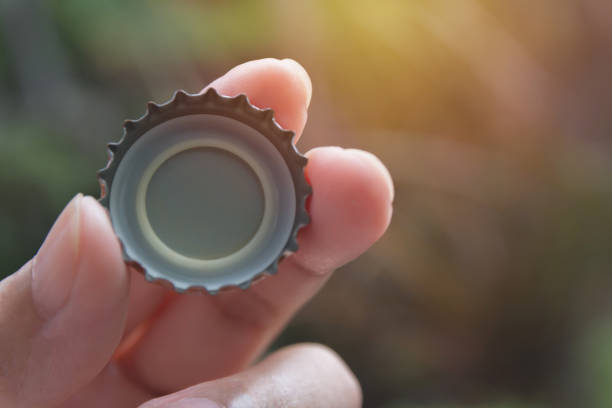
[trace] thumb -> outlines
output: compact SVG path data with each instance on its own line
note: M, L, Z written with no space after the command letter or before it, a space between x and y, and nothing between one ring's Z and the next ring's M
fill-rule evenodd
M0 406L23 407L48 407L57 405L94 378L107 363L120 340L126 315L129 281L118 241L115 237L106 212L94 199L79 194L69 203L55 223L36 256L16 273L0 282Z
M149 401L138 408L215 408L230 407L234 408L269 407L290 407L299 408L316 407L357 408L361 406L362 398L360 385L350 370L337 354L327 347L314 344L299 344L284 348L272 354L261 362L247 370L231 376L199 384L169 395Z

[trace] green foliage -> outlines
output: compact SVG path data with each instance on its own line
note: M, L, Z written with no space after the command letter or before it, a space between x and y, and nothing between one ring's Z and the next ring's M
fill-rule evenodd
M0 278L14 271L26 260L32 257L45 235L52 221L68 200L79 191L92 192L92 183L95 174L84 171L88 166L84 158L70 141L45 129L22 122L16 121L0 125L0 190L3 198L0 202L0 257L3 261L3 268L0 272Z
M596 322L588 329L583 344L582 342L581 367L584 375L581 379L590 396L592 401L591 406L594 408L603 408L612 406L612 387L609 386L612 382L612 323L608 318L602 321Z
M207 61L225 57L230 49L236 53L257 53L257 49L270 40L273 15L258 1L224 2L204 5L198 2L152 2L141 0L127 3L119 0L90 3L74 0L53 2L53 7L61 29L76 48L87 54L90 61L103 65L106 70L120 71L136 67L146 70L174 69L186 56Z

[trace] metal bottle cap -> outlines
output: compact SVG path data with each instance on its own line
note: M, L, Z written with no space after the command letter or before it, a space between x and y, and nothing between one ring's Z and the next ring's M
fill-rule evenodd
M213 294L226 287L237 286L245 290L256 279L264 274L274 274L281 258L297 249L296 236L299 228L309 223L304 201L312 191L304 177L304 167L307 161L296 149L293 143L294 133L283 129L277 124L271 109L261 110L251 105L245 95L225 98L211 88L204 93L193 95L178 90L170 101L162 105L148 103L146 114L136 121L125 121L122 141L108 145L110 156L107 166L98 172L101 189L100 203L108 208L113 227L122 244L124 259L138 266L149 280L169 283L179 292L194 288L203 289Z

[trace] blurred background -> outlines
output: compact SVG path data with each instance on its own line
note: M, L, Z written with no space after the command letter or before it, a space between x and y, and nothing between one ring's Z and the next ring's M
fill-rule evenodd
M10 274L34 255L59 211L77 191L99 195L95 171L106 163L105 143L120 139L122 120L143 115L146 101L165 102L177 88L195 92L239 62L270 56L295 58L310 72L315 89L301 150L324 144L364 148L377 154L390 169L396 186L395 214L388 234L363 257L341 269L284 333L274 347L299 341L321 341L337 350L356 373L363 385L366 407L453 408L612 407L612 273L612 177L612 4L608 0L414 1L313 0L308 2L266 1L146 1L10 0L0 2L0 258L3 262L0 277Z

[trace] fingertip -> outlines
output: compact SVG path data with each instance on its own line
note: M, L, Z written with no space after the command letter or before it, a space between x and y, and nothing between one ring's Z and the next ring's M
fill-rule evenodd
M363 150L355 149L346 149L345 153L353 158L356 163L353 166L353 173L356 177L361 178L365 192L365 196L370 197L371 214L379 214L378 221L373 223L375 232L376 240L382 236L390 224L393 211L394 189L393 181L389 172L386 167L378 157L371 153Z
M120 245L114 233L107 212L93 197L85 197L79 194L68 204L52 228L35 259L33 269L33 297L42 316L49 318L56 314L68 303L76 302L89 309L103 307L127 296L128 278L122 258Z
M227 96L235 96L241 94L246 94L252 104L262 109L269 108L274 110L276 120L283 128L295 131L298 138L305 125L307 117L307 110L311 99L312 89L312 84L306 70L294 60L288 59L281 60L273 58L265 58L244 63L235 67L219 78L212 82L209 86L214 88L220 93Z
M32 263L31 285L33 302L40 316L47 319L55 315L68 301L76 271L76 265L78 261L81 237L80 233L82 194L77 194L67 205L53 225Z
M334 350L328 346L320 343L300 343L288 346L278 352L280 353L295 354L300 356L305 361L312 362L316 362L321 372L332 372L336 373L336 379L337 387L342 390L342 394L352 400L346 406L361 406L363 397L361 385L358 379L351 369L341 356Z
M300 249L296 255L297 258L324 271L332 270L357 257L381 237L389 225L392 212L393 186L390 175L384 166L376 156L360 150L335 147L323 147L314 149L307 153L309 160L306 170L306 174L313 188L313 192L310 202L311 223L300 235Z
M8 340L13 342L11 351L19 361L21 372L25 376L18 391L28 406L57 405L93 379L109 361L120 340L125 321L129 281L120 248L105 211L93 198L77 195L64 210L52 228L43 245L32 263L31 271L26 267L17 273L15 282L10 286L4 285L4 290L11 307L0 314L0 323L16 333L17 341ZM16 380L21 380L20 373L16 373ZM6 342L6 335L0 341ZM18 310L18 315L12 310Z
M394 186L392 178L387 168L377 156L370 152L358 149L349 148L351 149L345 149L346 153L353 155L360 161L369 165L375 178L382 182L382 188L380 192L381 196L391 205L394 199Z
M283 64L288 67L288 73L293 76L297 76L296 80L297 84L304 87L301 93L303 93L303 98L306 102L305 103L307 109L310 104L312 96L312 82L305 68L301 64L294 60L290 58L286 58L279 61Z
M104 309L121 305L126 301L129 290L129 276L123 259L120 245L112 227L107 211L92 197L87 196L83 198L81 205L81 242L80 265L75 285L79 285L74 292L72 301L93 312L104 313Z
M124 267L121 252L121 246L115 234L107 211L97 200L90 196L84 196L82 202L82 228L81 235L83 238L84 242L88 244L89 255L95 260L116 266Z
M126 321L130 279L122 255L120 245L115 235L109 218L105 209L93 197L83 197L80 206L80 238L78 259L68 302L45 328L46 336L55 340L55 359L63 356L64 361L60 365L74 385L83 386L96 376L109 361L121 339Z

